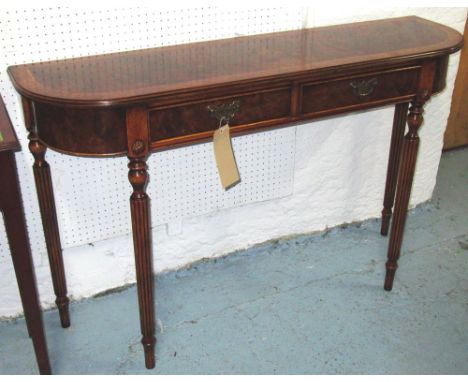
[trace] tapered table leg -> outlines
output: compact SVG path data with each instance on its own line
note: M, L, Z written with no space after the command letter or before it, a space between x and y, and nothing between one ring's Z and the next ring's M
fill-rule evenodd
M30 132L29 137L29 148L34 157L35 161L33 167L34 174L45 237L51 271L54 291L56 296L56 302L59 312L62 327L66 328L70 326L69 310L69 300L67 296L67 291L64 267L55 204L50 169L49 165L45 159L46 147L38 140L35 132Z
M130 199L136 273L142 340L145 356L145 366L150 369L155 367L155 346L156 342L155 331L154 288L153 270L152 263L149 198L145 191L148 179L146 160L149 150L149 140L148 113L145 107L138 106L127 110L126 120L129 167L128 177L133 189Z
M395 109L392 132L387 172L384 200L382 213L381 234L385 236L388 234L389 224L392 214L392 210L394 202L399 164L400 163L401 149L403 142L409 103L407 102L395 105Z
M400 253L410 196L415 168L419 144L418 130L423 121L422 112L423 114L423 106L425 99L421 97L417 97L412 103L407 120L409 131L404 137L403 148L398 176L394 215L393 217L390 236L388 254L388 259L386 265L386 273L384 289L390 291L392 288L395 274Z
M0 205L4 215L5 226L22 303L29 334L32 340L39 369L41 374L51 374L51 369L49 361L47 346L43 328L42 315L39 303L32 258L30 248L29 239L27 233L25 220L18 179L16 169L16 164L13 152L10 151L0 152L1 173L0 171L0 184L2 184L0 191Z
M154 335L155 329L153 288L153 276L150 229L149 199L145 191L147 180L146 164L144 160L131 158L129 165L129 180L133 188L133 192L130 199L132 223L136 271L138 296L140 311L140 320L142 337L141 341L143 345L145 354L145 364L147 368L154 368L155 364L155 356L154 352L156 340Z

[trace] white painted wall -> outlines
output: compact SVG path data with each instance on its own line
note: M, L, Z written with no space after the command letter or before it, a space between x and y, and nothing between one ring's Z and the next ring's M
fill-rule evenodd
M232 194L223 194L216 183L214 165L205 163L211 152L209 144L179 149L170 154L154 155L150 164L152 182L147 190L153 197L153 225L154 265L156 272L179 268L197 260L219 256L281 236L317 231L343 223L379 217L382 205L393 108L386 107L367 112L353 114L235 139L234 146L247 173L266 169L271 176L258 180L253 176ZM33 16L30 10L14 9L0 13L0 29L7 32L2 44L0 84L2 93L23 146L23 152L17 155L41 301L44 307L53 306L54 298L39 216L31 167L18 99L4 73L7 66L18 63L233 36L299 28L415 14L463 31L467 8L343 8L233 9L219 8L174 10L142 9L102 9L98 12L63 8L59 9L35 9ZM126 176L126 159L97 159L73 158L50 152L47 157L52 167L69 293L76 300L107 289L135 282L135 276L128 208L129 187ZM459 55L455 53L450 59L446 89L427 103L424 125L421 130L421 145L411 202L412 206L430 199L434 188ZM0 283L0 317L14 316L22 311L4 231L0 230ZM201 175L194 186L179 182L188 160ZM183 192L175 195L173 199L183 198L184 206L172 220L170 214L175 202L167 199L167 195L182 187ZM285 165L278 170L278 160L273 154L263 155L261 163L251 163L265 148L281 154ZM87 174L90 167L102 172L106 185L99 184L100 177ZM280 177L283 187L274 188L274 177ZM18 22L25 14L31 18L30 23ZM94 196L95 190L101 191L99 199ZM144 39L143 43L135 37L139 34ZM147 28L153 30L150 39ZM163 171L172 171L172 177Z

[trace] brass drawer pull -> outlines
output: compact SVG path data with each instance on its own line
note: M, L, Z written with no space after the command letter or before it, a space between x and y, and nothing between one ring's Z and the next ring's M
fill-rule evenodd
M229 122L240 109L240 100L235 100L229 103L217 105L208 105L207 108L209 110L213 117L218 119L220 126Z
M350 82L350 85L353 89L354 94L360 97L364 97L369 95L374 91L375 87L378 83L378 82L377 78L372 78L370 79L358 81L354 81Z

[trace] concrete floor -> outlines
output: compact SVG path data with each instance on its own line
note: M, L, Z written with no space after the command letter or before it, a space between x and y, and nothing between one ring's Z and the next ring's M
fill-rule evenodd
M468 374L468 149L445 153L441 162L436 190L432 201L410 212L402 254L393 292L384 292L383 285L387 240L379 235L379 220L373 220L312 235L306 235L265 244L217 260L200 263L188 269L161 275L157 281L158 344L156 369L148 371L144 367L135 287L71 305L72 328L61 329L56 310L45 312L44 316L53 373L61 374L330 374ZM0 374L33 374L38 372L23 319L0 323Z

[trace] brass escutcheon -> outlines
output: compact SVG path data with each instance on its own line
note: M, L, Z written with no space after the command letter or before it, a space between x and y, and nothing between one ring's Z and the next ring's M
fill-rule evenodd
M375 87L378 83L378 82L377 78L370 78L372 79L367 79L359 81L354 81L350 82L350 85L353 89L354 94L360 97L364 97L369 95L374 91Z
M217 105L208 105L207 108L209 110L213 117L219 120L219 125L227 124L234 116L238 112L240 108L240 100L235 100L229 103Z

